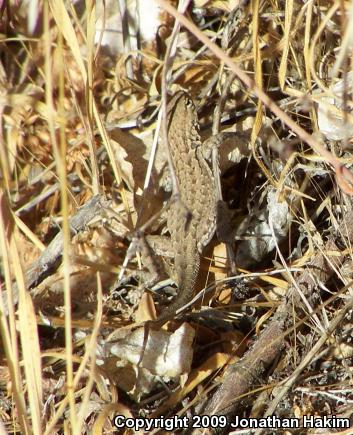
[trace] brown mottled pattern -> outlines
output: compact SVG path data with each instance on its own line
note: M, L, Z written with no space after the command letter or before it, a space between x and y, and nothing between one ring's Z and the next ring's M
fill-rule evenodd
M202 154L202 145L198 129L198 120L195 105L186 92L180 91L173 96L168 105L168 137L171 156L178 185L179 198L171 204L167 223L171 236L171 242L174 255L174 263L179 290L176 299L156 321L160 321L170 316L191 300L199 270L201 253L203 248L212 238L216 228L216 195L213 174Z

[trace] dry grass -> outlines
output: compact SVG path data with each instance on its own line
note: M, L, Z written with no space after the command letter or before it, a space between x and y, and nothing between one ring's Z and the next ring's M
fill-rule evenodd
M4 2L0 7L0 108L2 123L0 133L0 266L0 433L113 433L112 416L169 415L200 412L202 399L207 410L217 376L244 356L289 295L296 300L287 316L282 338L286 351L277 353L276 359L241 395L249 400L240 403L242 415L262 417L269 411L283 417L352 414L352 374L351 245L352 143L352 81L351 68L353 2L252 2L240 5L232 15L233 2L197 1L180 20L184 27L174 29L172 16L160 11L159 41L142 42L141 48L134 49L134 35L125 28L109 47L99 32L106 22L97 20L95 2L53 0L33 2ZM203 137L228 128L239 136L243 159L234 157L234 141L220 149L223 195L233 213L231 224L238 252L239 274L232 280L227 279L224 244L214 246L199 285L216 280L218 292L211 288L203 302L216 310L191 322L196 331L193 359L187 381L170 382L171 394L159 385L155 396L138 389L127 394L133 364L117 371L116 362L105 343L154 315L155 307L150 293L140 291L141 278L126 278L125 265L130 273L142 268L140 257L126 259L130 235L138 228L154 234L163 234L164 222L159 213L166 203L165 181L166 155L157 142L163 123L158 103L181 87L189 92L198 104ZM69 219L96 194L109 198L109 204L75 232ZM39 259L59 232L63 240L56 261L39 275ZM333 106L333 85L342 81L342 99ZM308 268L320 257L324 274ZM318 106L332 111L324 120L318 113ZM308 284L302 276L308 270L316 285ZM167 1L156 2L178 17ZM124 271L126 280L116 285L116 280ZM180 39L174 49L171 42L178 34ZM269 222L267 227L260 226L256 220ZM112 15L108 8L105 19Z

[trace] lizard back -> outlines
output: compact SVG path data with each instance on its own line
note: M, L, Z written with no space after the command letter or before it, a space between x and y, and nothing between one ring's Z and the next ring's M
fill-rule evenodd
M173 233L175 227L185 227L186 218L180 220L180 213L185 216L187 211L191 213L190 224L190 230L194 233L200 254L202 249L212 238L216 228L216 196L214 179L211 169L202 154L202 144L199 132L199 127L196 109L194 103L187 93L180 91L173 96L168 105L168 138L171 157L177 181L181 204L177 205L180 211L176 210L176 214L170 213L168 224L169 231Z
M185 92L180 91L173 96L168 105L168 139L171 158L178 186L179 198L171 203L167 223L171 236L172 247L174 254L174 264L179 292L175 302L167 309L167 313L163 316L175 311L187 303L192 297L195 284L198 275L200 263L200 254L203 248L212 238L216 228L216 195L213 174L202 154L202 144L198 129L198 120L195 106L191 98Z

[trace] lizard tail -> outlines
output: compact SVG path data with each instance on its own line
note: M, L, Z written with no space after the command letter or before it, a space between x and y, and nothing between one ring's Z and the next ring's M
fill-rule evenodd
M157 322L162 324L171 319L175 316L176 312L191 300L193 296L193 293L199 270L200 264L200 257L198 252L194 255L192 257L194 261L185 264L185 257L182 258L182 262L184 266L180 268L176 267L178 271L177 282L178 280L178 293L174 301L158 316ZM179 259L176 256L175 261L176 265Z

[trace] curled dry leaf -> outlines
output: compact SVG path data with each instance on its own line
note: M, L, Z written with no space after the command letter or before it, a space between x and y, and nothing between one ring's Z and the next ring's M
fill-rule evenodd
M325 135L326 138L330 140L346 140L352 137L353 133L353 121L343 112L345 93L351 93L353 89L353 73L348 73L345 79L341 79L330 88L332 94L328 96L323 96L318 99L318 123L320 132ZM350 113L352 105L351 104L348 108Z

